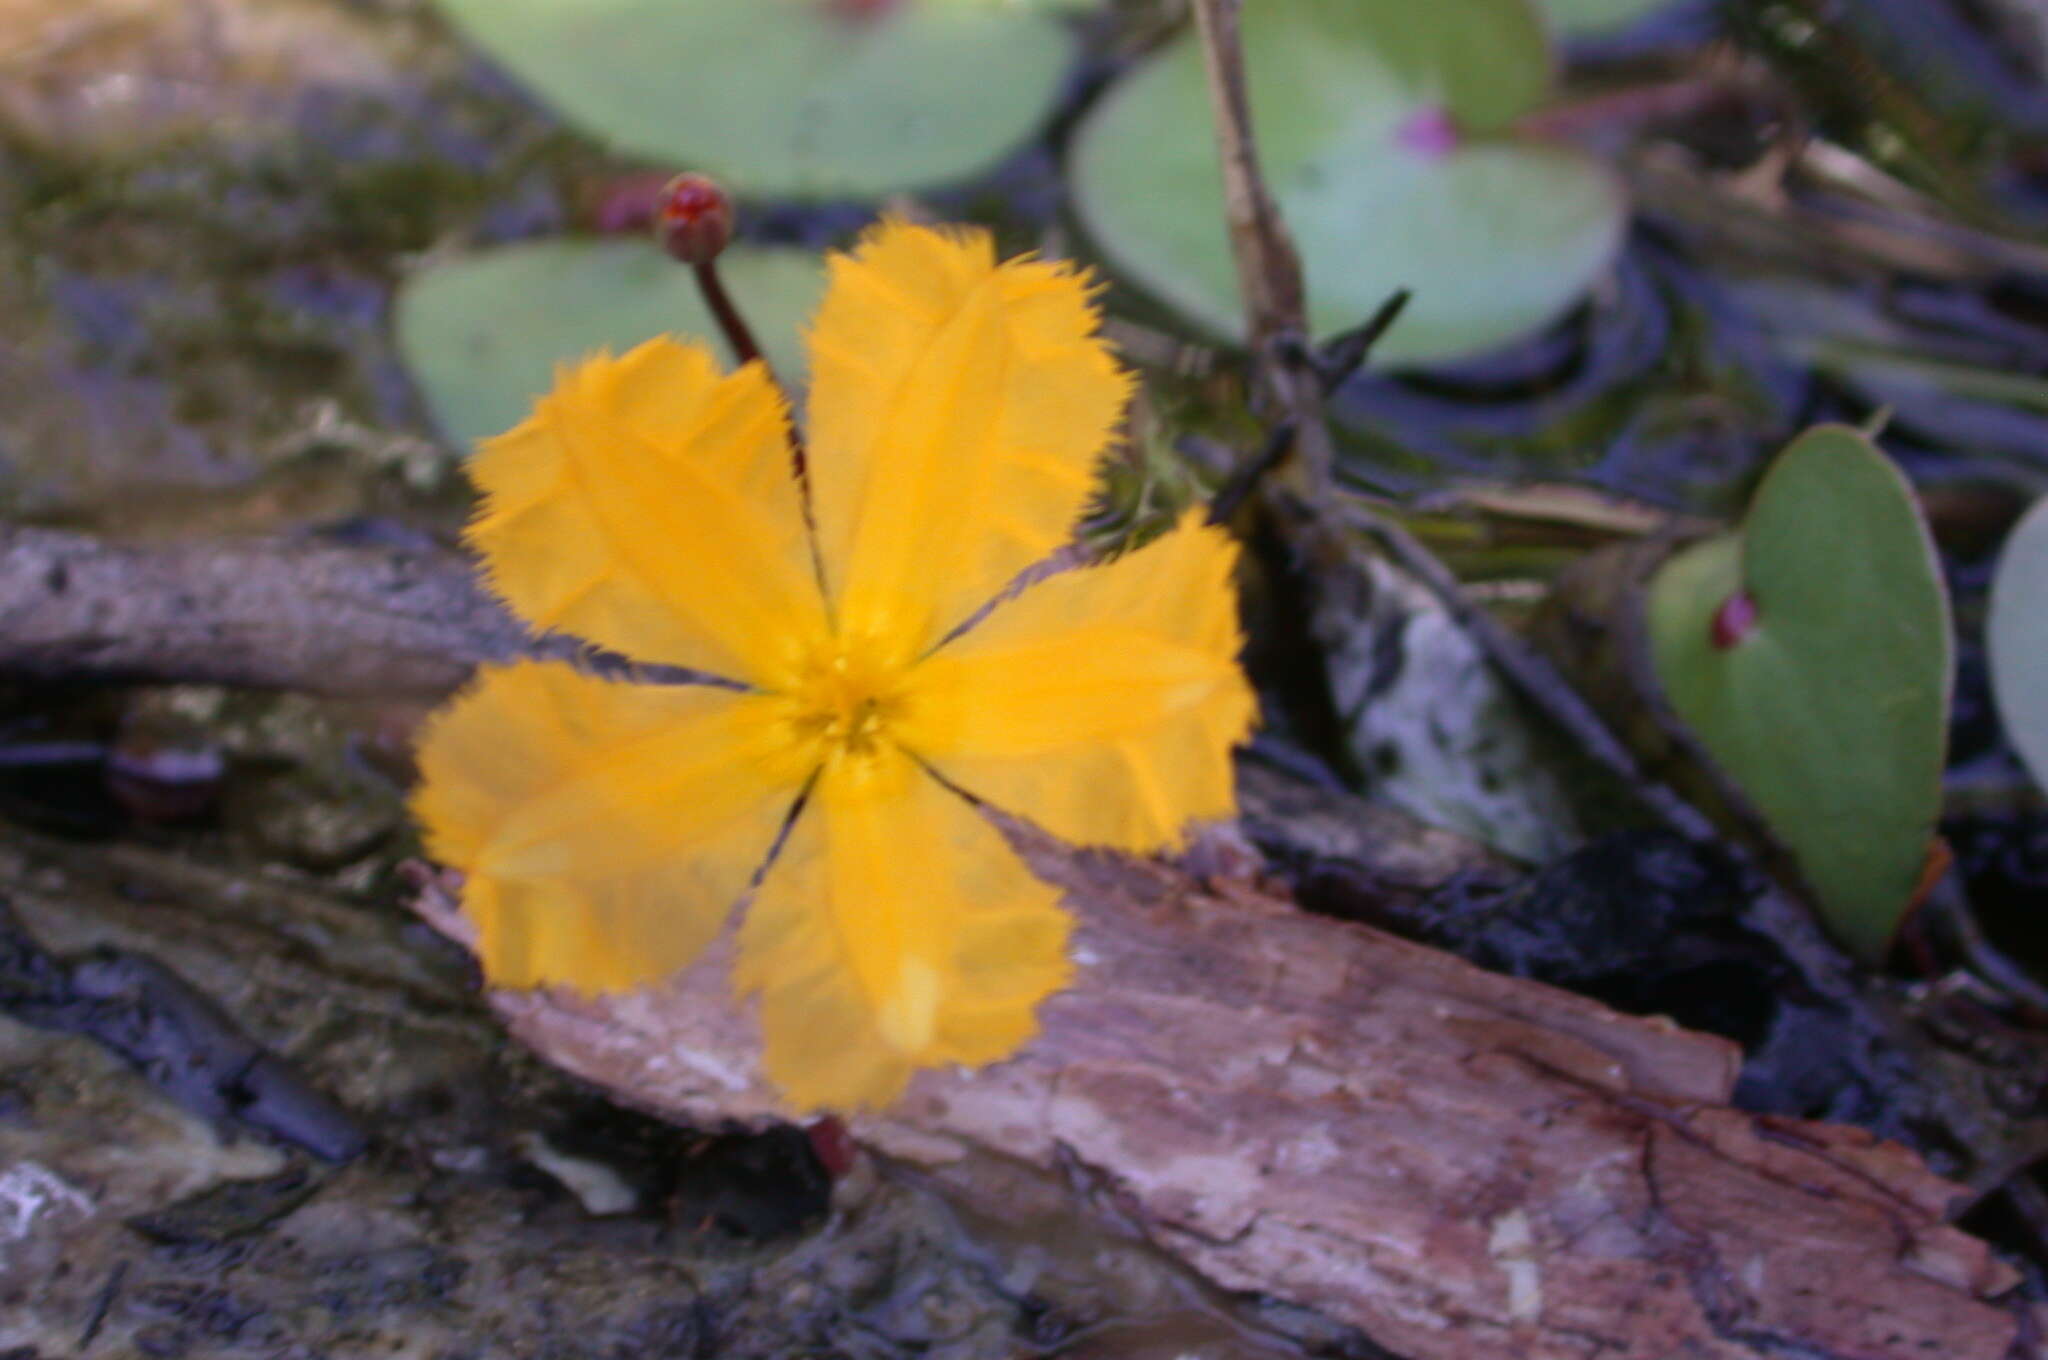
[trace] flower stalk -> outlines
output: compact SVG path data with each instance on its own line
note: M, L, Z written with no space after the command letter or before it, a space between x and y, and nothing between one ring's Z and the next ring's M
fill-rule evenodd
M729 196L715 181L701 174L687 173L674 176L657 194L652 225L657 240L669 256L690 267L707 306L740 364L764 359L757 341L724 286L716 262L733 237L735 213Z

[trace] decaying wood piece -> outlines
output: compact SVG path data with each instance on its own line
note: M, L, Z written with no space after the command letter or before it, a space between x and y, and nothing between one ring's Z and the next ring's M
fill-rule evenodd
M1216 1282L1316 1307L1411 1360L1811 1356L1999 1360L2015 1343L2014 1317L1989 1299L2013 1281L1982 1244L1942 1222L1954 1191L1908 1152L1855 1130L1754 1116L1728 1108L1739 1056L1732 1045L1473 966L1359 926L1318 918L1236 880L1206 884L1171 866L1075 853L1019 831L1019 843L1077 913L1078 984L1043 1006L1044 1033L1018 1058L978 1073L928 1073L896 1108L854 1121L859 1137L976 1195L1002 1194L979 1170L1008 1158L1094 1182L1100 1203ZM0 674L202 679L339 691L449 688L477 660L533 651L448 558L303 544L124 550L69 536L0 527ZM752 1015L732 1005L719 957L658 989L602 1000L553 993L497 994L497 1010L539 1052L632 1103L695 1122L767 1117L778 1109L758 1077Z
M897 1107L853 1121L864 1142L944 1174L969 1151L1085 1170L1124 1219L1225 1287L1281 1295L1362 1328L1376 1343L1413 1360L1596 1357L2003 1357L2015 1340L2014 1319L1986 1299L2015 1281L1982 1244L1942 1222L1954 1190L1906 1151L1855 1130L1749 1115L1727 1108L1740 1056L1731 1044L1478 968L1365 928L1310 916L1243 884L1201 885L1169 867L1078 854L1025 836L1034 867L1063 884L1080 922L1078 983L1043 1006L1044 1033L1016 1059L978 1073L925 1073ZM778 1108L756 1073L752 1020L730 1004L717 959L650 993L590 1000L561 993L499 993L494 1002L518 1035L545 1055L635 1103L694 1121L769 1116Z

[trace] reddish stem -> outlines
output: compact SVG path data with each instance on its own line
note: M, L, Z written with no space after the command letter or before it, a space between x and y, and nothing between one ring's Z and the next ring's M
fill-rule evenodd
M706 304L734 352L736 361L741 364L762 359L761 351L751 331L724 288L713 259L692 266L696 280Z

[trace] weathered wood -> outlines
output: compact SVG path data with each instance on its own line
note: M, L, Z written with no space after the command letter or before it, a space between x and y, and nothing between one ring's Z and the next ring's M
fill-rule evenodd
M1019 1058L978 1073L927 1073L895 1109L854 1122L862 1139L981 1196L1005 1194L981 1169L1006 1157L1097 1183L1098 1202L1223 1286L1278 1295L1358 1326L1388 1350L1410 1357L1825 1357L1998 1359L2015 1341L2014 1316L1987 1300L2014 1280L1981 1244L1942 1221L1954 1191L1908 1152L1855 1130L1746 1115L1727 1106L1739 1058L1732 1045L1474 966L1356 925L1320 919L1239 881L1204 883L1171 866L1075 853L1019 831L1020 843L1077 914L1078 983L1043 1006L1044 1033ZM453 685L471 661L530 650L446 557L270 545L126 551L63 535L0 529L0 673L198 678L338 691ZM595 1000L555 993L497 994L499 1013L538 1052L641 1106L696 1122L771 1116L778 1107L757 1076L753 1019L732 1004L717 956L657 990Z
M1201 885L1167 866L1083 856L1040 841L1029 847L1035 868L1064 885L1079 920L1077 985L1044 1004L1042 1035L1016 1059L978 1073L925 1073L896 1108L852 1122L861 1140L939 1173L977 1151L1086 1171L1121 1217L1222 1285L1310 1304L1413 1360L1810 1356L1886 1360L2005 1356L2015 1337L2014 1318L1986 1300L2016 1279L1982 1244L1942 1221L1954 1191L1909 1152L1852 1129L1747 1115L1727 1107L1740 1056L1731 1044L1478 968L1360 926L1318 918L1241 884ZM731 1006L715 959L655 992L608 998L499 993L494 1004L519 1036L554 1061L641 1105L691 1120L772 1115L778 1107L757 1076L752 1020Z
M448 692L482 660L506 658L528 649L527 632L477 588L461 559L450 553L263 539L130 548L68 533L0 524L0 674L28 678L208 682L339 695Z

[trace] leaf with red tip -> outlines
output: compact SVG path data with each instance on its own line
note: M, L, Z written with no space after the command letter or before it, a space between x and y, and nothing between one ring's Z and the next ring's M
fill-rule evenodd
M1947 600L1924 522L1908 483L1866 436L1847 427L1819 427L1789 445L1764 476L1740 531L1706 540L1673 555L1652 581L1646 604L1655 673L1673 707L1791 853L1834 932L1866 959L1878 960L1914 895L1939 812L1952 658Z

